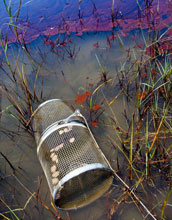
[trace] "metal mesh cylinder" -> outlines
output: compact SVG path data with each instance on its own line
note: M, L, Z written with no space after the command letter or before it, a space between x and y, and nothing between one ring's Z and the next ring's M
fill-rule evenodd
M43 103L37 109L34 114L34 120L33 125L35 133L35 137L37 144L37 154L45 174L54 202L59 208L70 209L81 207L93 201L99 197L109 188L112 183L113 177L109 163L98 146L91 132L85 119L78 110L75 111L64 102L58 99L54 99Z

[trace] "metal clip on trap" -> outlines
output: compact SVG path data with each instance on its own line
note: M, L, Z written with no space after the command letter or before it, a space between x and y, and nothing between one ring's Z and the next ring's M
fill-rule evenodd
M113 179L113 173L107 160L95 140L89 128L85 118L82 115L79 110L75 111L64 102L58 99L52 99L41 104L34 113L34 120L33 124L37 146L37 154L48 182L49 187L53 198L53 200L57 207L64 209L74 209L86 205L100 197L111 186Z

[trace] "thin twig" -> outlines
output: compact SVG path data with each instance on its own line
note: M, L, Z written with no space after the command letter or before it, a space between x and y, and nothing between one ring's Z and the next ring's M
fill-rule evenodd
M148 214L149 215L155 220L157 220L155 217L143 203L137 196L133 191L134 190L130 189L130 187L119 177L117 173L113 170L113 173L116 178L124 185L131 194L138 202L145 210Z
M1 152L0 153L7 162L13 171L13 174L15 174L16 169L15 168L5 155Z

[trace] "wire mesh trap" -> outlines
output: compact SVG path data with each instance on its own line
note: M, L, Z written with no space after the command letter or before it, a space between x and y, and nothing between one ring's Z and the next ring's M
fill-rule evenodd
M52 99L41 104L34 113L33 127L35 132L35 137L37 145L37 154L47 180L53 199L53 200L57 207L64 209L75 209L88 204L100 197L111 186L113 179L113 173L107 160L95 140L89 128L85 118L82 115L79 110L74 111L71 107L61 100L57 99Z

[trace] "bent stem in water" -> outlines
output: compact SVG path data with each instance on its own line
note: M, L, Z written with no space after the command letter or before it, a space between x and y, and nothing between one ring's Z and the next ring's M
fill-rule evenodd
M157 220L155 217L144 204L137 196L133 191L134 190L130 189L130 187L121 179L117 173L113 170L113 173L116 178L120 181L129 192L136 200L145 210L148 214L149 215L155 220Z

